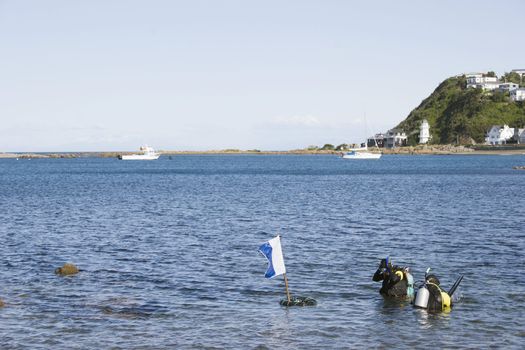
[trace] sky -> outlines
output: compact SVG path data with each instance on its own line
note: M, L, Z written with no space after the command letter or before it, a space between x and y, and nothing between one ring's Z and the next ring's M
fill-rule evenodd
M398 124L447 77L463 73L494 70L497 74L525 67L525 54L523 17L525 1L444 0L410 1L265 0L119 1L115 0L55 1L0 0L0 152L111 151L135 150L145 143L159 150L210 150L233 149L287 150L327 144L357 143L376 132L384 132Z

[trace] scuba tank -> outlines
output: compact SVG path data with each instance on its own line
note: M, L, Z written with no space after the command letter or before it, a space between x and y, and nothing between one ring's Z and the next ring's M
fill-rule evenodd
M427 308L430 294L429 290L426 287L426 285L422 285L417 292L415 302L414 300L414 305L421 308Z
M414 305L417 307L423 308L427 308L430 295L430 293L426 286L426 278L430 269L431 268L428 268L425 274L425 281L418 290L416 296L416 300L415 298Z
M412 275L407 271L406 273L407 283L407 297L411 300L413 300L414 296L414 280Z
M451 298L448 293L447 293L443 291L441 292L442 304L442 310L450 310L451 306L452 306L451 302Z

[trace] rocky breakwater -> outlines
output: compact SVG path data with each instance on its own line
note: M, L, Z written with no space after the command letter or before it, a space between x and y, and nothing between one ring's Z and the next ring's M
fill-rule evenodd
M70 153L0 153L0 158L25 159L38 159L77 158L116 158L122 154L132 154L132 152L74 152Z
M79 157L75 154L71 153L48 153L0 153L0 158L32 159L36 159L59 158L75 158Z
M388 149L384 148L381 150L383 154L466 154L474 152L471 148L463 146L447 145L419 145L417 146L410 146L400 147Z
M24 153L0 153L0 158L26 159L39 158L49 158L49 156L44 154Z

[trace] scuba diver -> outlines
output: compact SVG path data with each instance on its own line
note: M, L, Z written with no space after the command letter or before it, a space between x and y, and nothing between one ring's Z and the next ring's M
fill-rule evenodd
M450 311L452 304L452 296L462 280L464 276L460 276L448 292L445 291L441 288L439 279L433 274L429 274L430 268L428 268L425 274L425 281L422 286L418 289L414 303L414 306L426 309L430 312L435 312Z
M377 282L382 281L382 286L379 293L384 297L402 298L413 299L414 294L413 283L413 278L408 267L402 267L392 264L387 256L387 259L382 259L378 268L373 277L373 281Z

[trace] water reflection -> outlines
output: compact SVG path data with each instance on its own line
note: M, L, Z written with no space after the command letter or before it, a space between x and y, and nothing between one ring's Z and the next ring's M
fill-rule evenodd
M448 326L450 321L450 310L445 311L438 313L430 313L426 310L419 308L414 308L414 312L416 315L416 319L421 329L429 329L433 327L437 327L442 328L440 327Z

